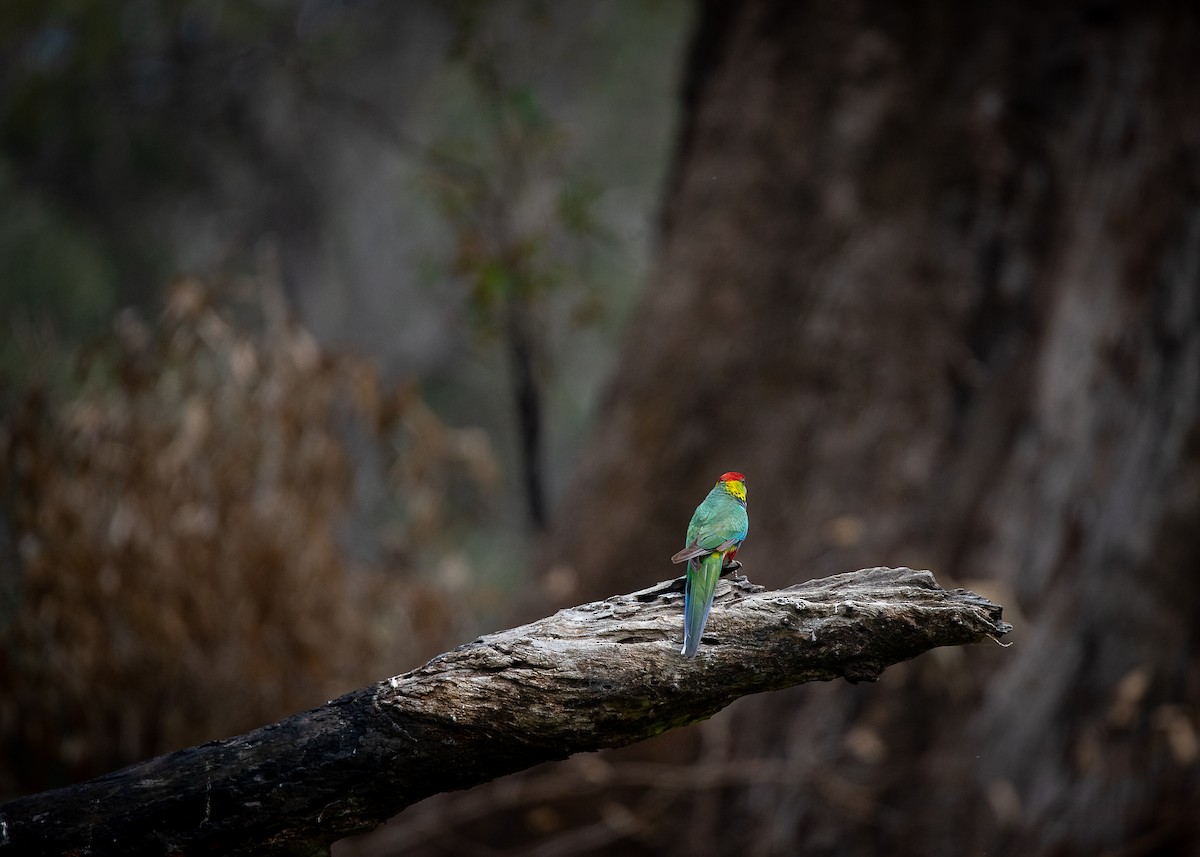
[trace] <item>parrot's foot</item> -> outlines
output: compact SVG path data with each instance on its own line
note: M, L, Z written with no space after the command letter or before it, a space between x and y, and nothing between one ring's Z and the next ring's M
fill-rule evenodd
M727 564L723 565L720 574L722 576L735 572L742 567L742 563L737 560L730 560Z

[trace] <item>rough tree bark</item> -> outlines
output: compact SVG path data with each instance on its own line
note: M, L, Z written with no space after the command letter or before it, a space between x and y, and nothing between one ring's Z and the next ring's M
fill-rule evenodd
M81 784L0 804L0 855L30 854L320 854L337 838L373 827L417 800L575 753L628 744L707 717L743 695L815 680L875 680L885 667L934 648L996 639L1010 631L997 606L970 592L942 590L928 572L877 567L770 592L741 578L721 582L700 654L693 662L679 657L681 578L635 593L564 610L543 620L480 638L412 671L245 735L172 753Z

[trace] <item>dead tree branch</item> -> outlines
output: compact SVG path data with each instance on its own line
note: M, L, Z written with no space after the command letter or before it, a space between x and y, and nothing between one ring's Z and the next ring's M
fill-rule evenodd
M876 567L769 592L741 578L721 581L699 656L692 662L680 656L682 580L572 608L527 625L489 635L435 658L422 667L244 735L171 753L78 785L28 796L0 806L0 854L326 854L332 840L372 828L417 800L580 752L622 746L708 717L743 695L819 680L874 681L886 667L933 648L999 638L1010 630L997 606L971 592L940 589L929 572Z

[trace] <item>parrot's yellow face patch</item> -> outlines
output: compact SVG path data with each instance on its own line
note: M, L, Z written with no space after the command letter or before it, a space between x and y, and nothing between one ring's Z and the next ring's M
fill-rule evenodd
M722 483L728 493L745 504L747 497L746 488L744 482L736 480L728 480Z

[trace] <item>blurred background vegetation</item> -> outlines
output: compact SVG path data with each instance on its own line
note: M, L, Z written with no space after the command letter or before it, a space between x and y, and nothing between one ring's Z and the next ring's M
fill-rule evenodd
M531 574L535 534L549 523L613 360L614 345L643 285L677 106L673 97L691 12L685 3L411 2L135 3L17 2L0 9L0 430L4 485L0 622L0 792L8 795L76 780L172 748L237 732L411 666L502 621Z

